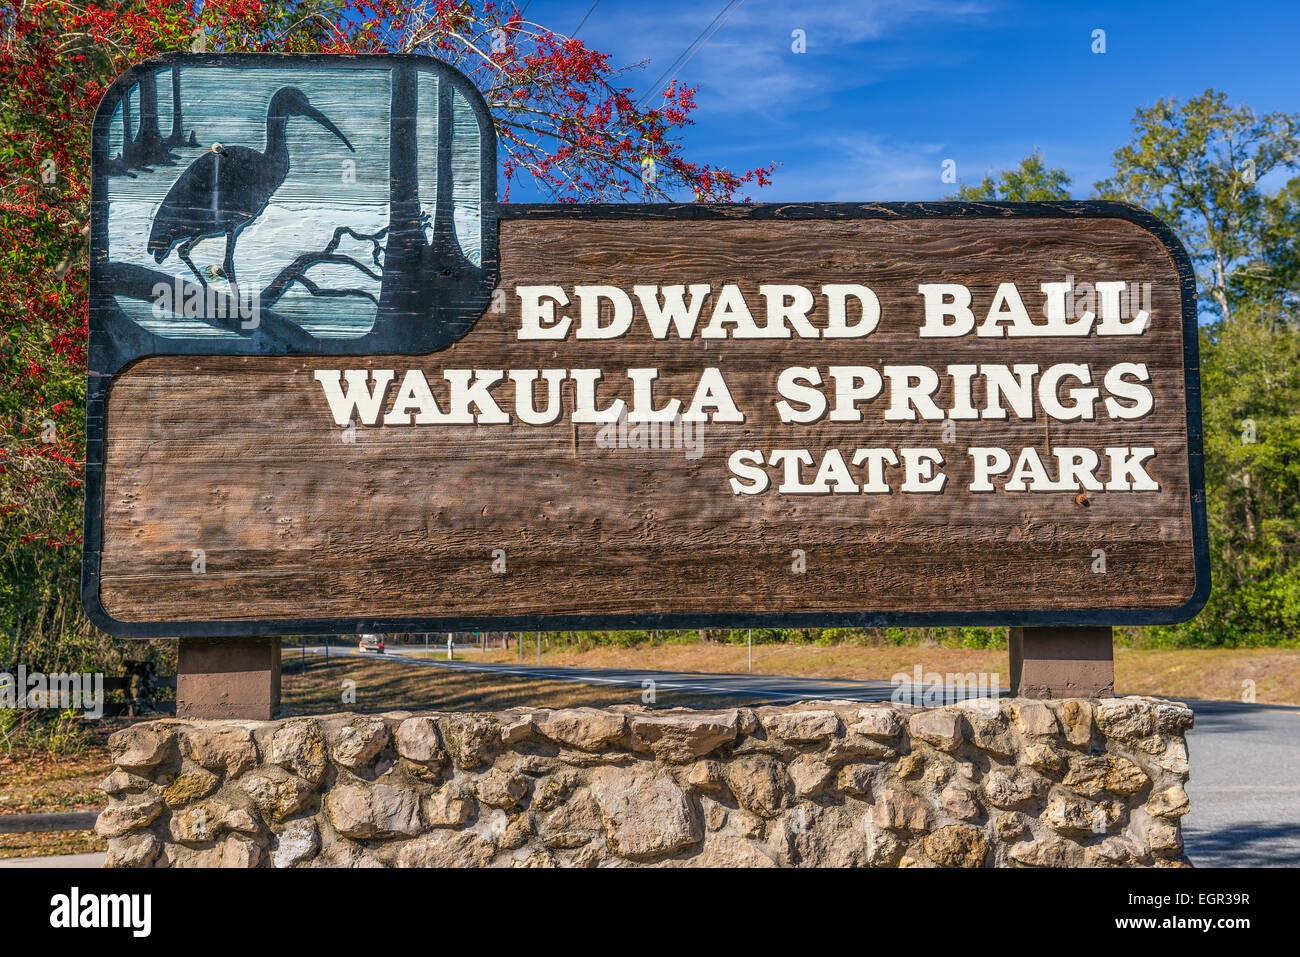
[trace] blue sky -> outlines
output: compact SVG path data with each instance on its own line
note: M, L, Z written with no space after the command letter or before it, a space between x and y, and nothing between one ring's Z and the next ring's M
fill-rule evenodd
M774 185L749 194L759 201L939 200L954 190L939 179L944 159L954 159L960 179L976 183L986 171L1007 168L1039 146L1049 164L1067 169L1077 198L1089 196L1093 183L1108 174L1113 151L1128 140L1133 111L1162 97L1195 95L1212 86L1260 112L1300 112L1300 3L1125 2L1088 4L981 0L916 0L809 3L746 0L679 73L679 80L699 87L696 125L685 136L689 158L740 169L778 161ZM600 1L578 33L592 47L611 54L617 67L648 61L628 75L624 83L643 93L725 5L725 0ZM570 34L591 8L591 0L531 0L526 18ZM806 31L807 53L792 53L792 30ZM1106 31L1106 53L1090 52L1096 28ZM545 199L525 188L511 193L518 202Z

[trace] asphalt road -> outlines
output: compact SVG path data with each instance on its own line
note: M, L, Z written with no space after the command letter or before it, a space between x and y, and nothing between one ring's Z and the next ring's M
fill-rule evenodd
M1242 704L1231 702L1187 700L1197 715L1188 742L1192 774L1187 788L1192 809L1183 822L1187 854L1196 866L1261 866L1300 867L1300 707ZM813 679L789 676L669 672L628 669L594 669L413 658L406 655L423 648L398 646L385 655L363 655L381 660L399 657L409 665L513 675L518 677L629 687L637 698L651 681L655 690L752 698L756 704L818 698L863 701L889 700L894 690L891 682ZM356 655L355 650L332 648L330 655ZM322 653L324 648L308 648L308 653Z
M1196 866L1261 866L1300 867L1300 708L1212 701L1186 701L1195 711L1195 727L1187 734L1191 775L1187 788L1192 809L1183 821L1186 852Z
M382 653L361 653L353 649L331 648L330 654L384 660L400 659L411 665L507 675L526 678L598 685L625 686L636 691L629 694L629 703L635 703L651 681L656 692L683 692L692 694L753 697L758 704L795 701L811 698L837 698L861 701L889 700L893 687L888 681L814 680L805 678L742 674L669 672L632 669L599 669L488 663L440 658L417 658L409 656L424 648L395 646ZM308 654L322 654L323 647L307 647ZM284 661L290 663L294 652L286 648Z

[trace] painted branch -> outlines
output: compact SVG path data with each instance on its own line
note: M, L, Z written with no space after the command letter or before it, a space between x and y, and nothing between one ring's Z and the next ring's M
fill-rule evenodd
M187 299L191 296L199 297L205 303L211 299L225 315L202 314L192 318L246 337L259 334L266 338L268 350L283 349L309 350L317 341L293 322L265 308L258 312L258 324L252 328L245 328L241 320L237 302L226 295L213 290L206 290L194 283L181 279L179 283L183 296ZM156 294L155 289L160 283L174 289L178 281L177 277L133 264L121 263L106 263L98 266L100 282L110 295L118 295L143 301L154 301Z

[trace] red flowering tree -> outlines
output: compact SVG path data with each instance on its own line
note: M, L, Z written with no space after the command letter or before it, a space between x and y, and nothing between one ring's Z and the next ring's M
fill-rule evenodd
M437 55L465 72L484 93L496 120L505 196L522 181L559 202L623 201L726 201L768 182L771 166L738 173L685 160L679 138L695 108L694 89L671 84L650 106L638 107L624 75L605 55L523 18L515 3L431 1L419 9L398 0L221 0L185 3L162 0L0 0L0 256L0 558L0 631L10 637L0 665L34 661L47 669L73 666L104 651L79 613L77 590L82 492L90 130L94 110L106 86L129 65L165 51L416 52Z

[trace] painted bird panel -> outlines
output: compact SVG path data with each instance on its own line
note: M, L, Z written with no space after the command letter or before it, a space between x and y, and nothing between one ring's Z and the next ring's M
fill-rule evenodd
M112 86L97 116L94 153L96 199L91 244L105 252L93 279L92 332L101 366L114 367L141 354L232 352L238 354L436 350L464 335L489 302L496 265L495 135L486 103L466 78L430 57L232 55L216 58L173 54L126 74Z

